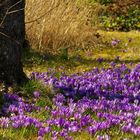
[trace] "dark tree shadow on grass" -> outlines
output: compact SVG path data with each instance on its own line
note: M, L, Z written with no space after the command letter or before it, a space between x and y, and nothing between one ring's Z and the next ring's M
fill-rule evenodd
M133 63L131 64L136 64L140 62L140 58L136 59L127 59L123 60L106 58L94 58L96 59L90 58L85 58L81 56L77 56L69 57L67 60L62 58L61 55L54 55L50 54L42 53L37 52L28 50L29 51L25 50L27 51L24 51L23 60L23 64L27 66L28 67L33 67L35 65L45 65L47 63L51 68L52 63L55 65L59 64L60 66L60 64L68 66L70 68L71 68L82 65L86 65L88 66L93 65L101 67L100 66L100 65L105 64L110 65L111 62L116 62L116 64L128 64Z

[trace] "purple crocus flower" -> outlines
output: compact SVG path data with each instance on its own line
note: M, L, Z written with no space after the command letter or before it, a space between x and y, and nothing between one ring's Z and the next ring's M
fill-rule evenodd
M38 136L42 136L41 137L45 134L44 128L40 128L38 132Z
M38 136L38 140L43 140L43 137L42 136Z
M60 135L62 137L67 137L68 135L68 133L66 129L62 129L64 130L61 130Z
M34 91L33 94L35 98L38 98L40 96L40 92L38 91Z
M1 119L0 117L0 126L3 128L8 128L10 123L10 119L6 117L2 117Z

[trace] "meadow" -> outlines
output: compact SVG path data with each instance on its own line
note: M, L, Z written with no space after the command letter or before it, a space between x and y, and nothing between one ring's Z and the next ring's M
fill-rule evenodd
M90 5L87 0L80 0L76 1L72 0L71 2L58 0L54 1L33 0L27 1L26 22L27 39L30 41L30 48L24 48L22 62L23 60L24 70L30 79L30 81L22 86L21 87L9 88L9 92L7 93L1 91L2 97L0 100L0 139L3 140L61 140L140 140L140 51L140 32L136 30L128 31L130 32L110 31L106 31L98 27L102 26L98 22L98 13L100 10L100 5L97 3ZM92 26L94 22L96 26ZM34 12L36 8L36 13Z

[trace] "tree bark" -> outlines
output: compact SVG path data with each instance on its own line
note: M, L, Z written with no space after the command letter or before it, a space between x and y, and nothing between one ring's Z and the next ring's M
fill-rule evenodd
M24 44L25 38L25 19L24 21L25 16L24 14L25 0L0 0L0 80L5 83L8 84L12 84L17 83L15 84L20 84L24 82L28 79L23 71L23 67L21 61L21 50Z

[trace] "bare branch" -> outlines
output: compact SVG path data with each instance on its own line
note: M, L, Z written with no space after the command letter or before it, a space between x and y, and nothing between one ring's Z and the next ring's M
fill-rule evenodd
M14 7L23 1L21 0L17 2L11 6L7 9L5 14L0 24L0 27L2 27L2 25L4 22L8 14L12 13L12 10L10 13L9 11ZM22 8L22 10L23 10L23 9Z
M0 35L2 35L7 38L15 42L19 45L21 46L21 43L14 39L10 36L9 36L6 34L2 32L0 32Z
M14 10L10 12L7 13L7 15L19 12L19 11L23 11L24 9L23 7L22 9Z

